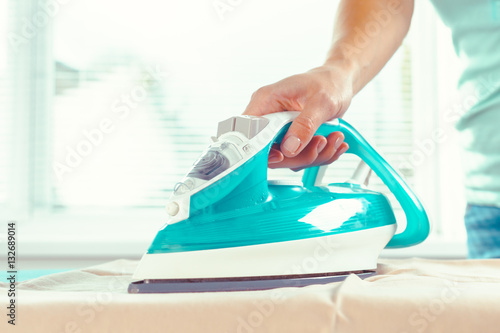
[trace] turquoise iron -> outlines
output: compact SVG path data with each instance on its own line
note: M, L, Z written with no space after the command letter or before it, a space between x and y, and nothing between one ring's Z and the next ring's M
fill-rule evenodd
M312 167L305 170L301 184L267 180L267 159L272 144L280 141L299 112L280 112L260 117L248 116L237 116L219 123L217 137L212 138L212 143L195 163L183 180L177 184L167 206L168 219L166 224L158 233L140 263L129 287L129 293L158 293L250 290L323 284L344 279L347 272L366 277L374 272L379 254L383 248L407 247L422 242L429 234L429 222L425 211L416 196L392 167L345 121L338 119L322 125L315 134L325 136L336 131L342 131L349 146L347 153L358 155L383 181L395 196L404 210L407 221L404 231L395 235L397 223L389 201L383 194L369 190L363 185L351 182L321 185L319 179L320 167Z

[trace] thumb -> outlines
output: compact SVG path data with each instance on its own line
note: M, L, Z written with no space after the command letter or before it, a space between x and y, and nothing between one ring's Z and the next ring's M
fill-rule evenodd
M328 120L323 115L320 108L307 108L302 111L293 122L283 139L280 148L283 154L287 157L293 157L299 154L307 145L310 142L316 131L322 123Z

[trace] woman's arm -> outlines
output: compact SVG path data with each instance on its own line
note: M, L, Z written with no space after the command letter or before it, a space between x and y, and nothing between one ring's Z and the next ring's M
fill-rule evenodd
M244 113L248 115L260 115L283 111L301 111L300 115L295 119L284 138L280 147L271 151L269 161L270 167L288 167L297 170L307 166L332 163L348 148L341 133L332 133L326 138L319 136L313 137L316 130L324 122L342 116L350 104L352 97L364 87L384 66L401 44L409 29L414 5L414 0L340 0L334 27L332 44L324 64L305 73L292 76L270 85L262 87L254 93Z

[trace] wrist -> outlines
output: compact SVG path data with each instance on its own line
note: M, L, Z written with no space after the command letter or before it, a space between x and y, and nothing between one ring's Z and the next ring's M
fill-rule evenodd
M332 72L340 75L345 78L347 84L347 81L351 86L353 93L356 94L359 90L358 84L361 72L361 67L356 61L356 60L336 55L329 55L322 67L326 68Z
M343 96L350 98L358 91L355 89L355 85L357 73L356 65L352 62L348 60L331 60L325 62L322 66L313 69L309 72L319 72L323 74L323 76L335 90L343 92Z

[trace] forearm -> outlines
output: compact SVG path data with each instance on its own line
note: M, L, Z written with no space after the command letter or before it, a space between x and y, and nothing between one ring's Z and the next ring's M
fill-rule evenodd
M327 164L333 162L348 149L347 143L343 142L343 135L339 133L330 134L327 138L315 135L316 131L323 122L342 116L349 106L353 96L376 75L399 47L408 30L413 12L413 0L340 0L334 31L332 45L324 65L313 69L305 73L294 75L259 89L253 95L244 113L248 115L259 115L290 110L301 111L283 138L279 150L273 148L270 160L274 167L288 167L297 170L307 166Z
M335 21L332 45L328 54L325 66L341 64L351 78L353 86L352 90L354 95L358 92L379 72L401 44L408 31L413 13L414 0L341 0Z

